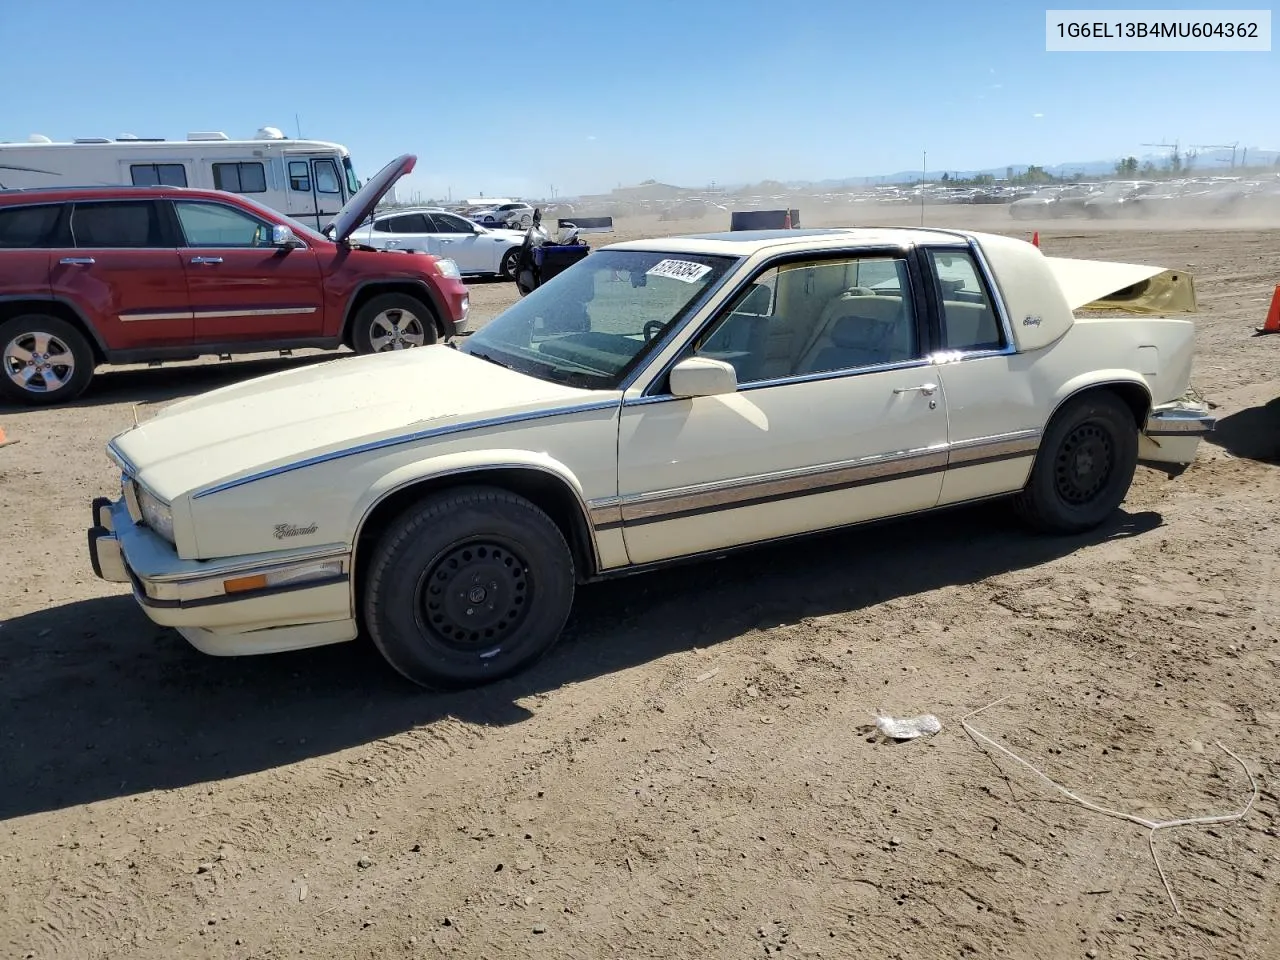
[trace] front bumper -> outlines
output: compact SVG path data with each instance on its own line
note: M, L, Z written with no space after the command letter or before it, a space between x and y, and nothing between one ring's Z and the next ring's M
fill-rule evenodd
M272 652L352 639L356 636L350 585L350 551L344 547L284 551L208 561L181 561L172 545L134 519L126 502L97 498L92 505L93 523L88 532L89 557L95 575L106 581L130 584L135 598L152 621L178 630L204 652L233 655Z
M1200 441L1215 429L1216 419L1205 402L1197 398L1185 398L1154 407L1148 416L1140 440L1140 459L1153 462L1179 464L1189 464L1194 460Z

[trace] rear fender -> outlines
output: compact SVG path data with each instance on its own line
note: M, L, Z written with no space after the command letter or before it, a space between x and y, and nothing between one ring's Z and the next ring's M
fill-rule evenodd
M1067 402L1089 390L1117 386L1135 396L1139 390L1143 399L1141 411L1135 409L1135 423L1141 428L1151 407L1151 390L1145 378L1136 371L1117 368L1094 370L1077 376L1065 382L1055 393L1051 402L1051 412L1046 424L1052 419Z

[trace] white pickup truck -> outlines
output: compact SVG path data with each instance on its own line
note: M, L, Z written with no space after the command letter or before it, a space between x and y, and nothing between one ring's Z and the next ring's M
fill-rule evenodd
M561 632L579 583L882 518L1004 496L1035 529L1070 534L1103 524L1125 498L1139 459L1186 465L1214 422L1205 405L1188 397L1195 331L1191 321L1150 315L1195 311L1191 278L1156 267L1049 258L1021 239L934 229L829 229L727 233L618 243L596 251L463 340L403 352L340 360L254 379L180 402L112 439L108 451L123 472L120 496L95 500L88 545L97 575L129 585L148 616L212 655L253 654L348 641L365 632L400 673L427 687L464 687L510 675L548 651Z

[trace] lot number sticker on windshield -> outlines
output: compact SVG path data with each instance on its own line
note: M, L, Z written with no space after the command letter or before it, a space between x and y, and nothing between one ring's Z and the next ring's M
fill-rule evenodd
M650 276L666 277L689 283L694 283L706 276L711 270L710 266L693 262L670 259L664 259L648 270L646 274Z

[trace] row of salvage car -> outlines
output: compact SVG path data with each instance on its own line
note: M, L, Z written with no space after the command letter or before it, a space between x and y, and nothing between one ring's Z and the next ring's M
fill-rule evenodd
M1049 187L1031 196L1016 199L1009 206L1010 215L1016 219L1030 220L1048 218L1086 217L1094 219L1137 218L1223 217L1280 213L1280 178L1254 179L1232 178L1195 178L1169 181L1117 181Z

